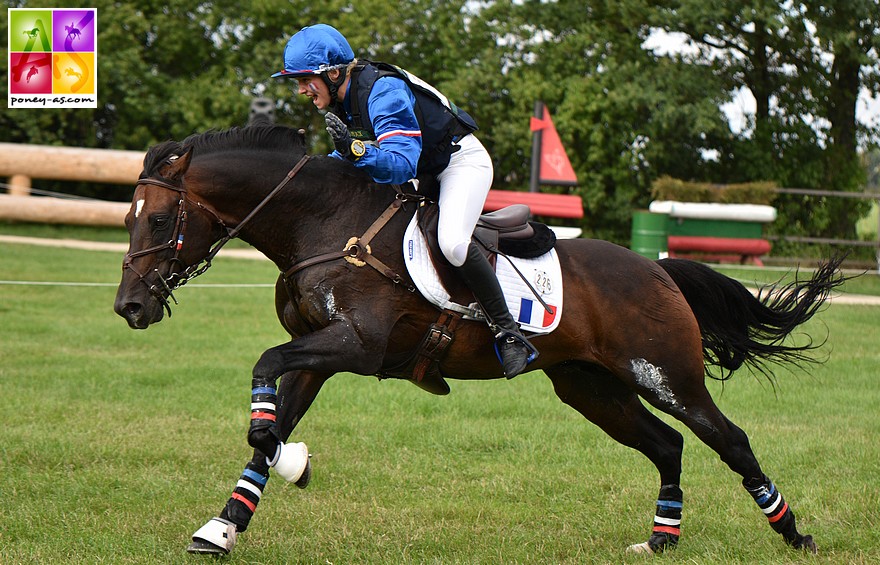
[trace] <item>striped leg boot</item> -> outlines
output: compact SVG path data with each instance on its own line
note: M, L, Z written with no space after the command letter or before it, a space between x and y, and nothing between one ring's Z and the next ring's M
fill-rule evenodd
M683 502L683 494L678 484L662 485L657 501L652 534L647 542L630 546L627 551L631 553L645 553L652 554L659 553L676 547L681 533L680 527Z
M268 480L268 471L260 468L252 462L249 462L239 479L235 487L227 505L220 517L234 521L238 526L238 532L244 531L254 514Z
M223 555L228 554L235 546L237 539L237 534L246 530L259 502L268 479L268 470L260 465L249 462L239 479L227 504L221 513L220 517L213 518L192 535L192 542L187 548L188 553Z
M765 474L760 478L754 478L743 481L743 485L761 509L768 519L769 523L773 530L782 535L787 543L796 549L803 549L817 554L817 546L810 535L803 536L797 531L795 515L779 491Z

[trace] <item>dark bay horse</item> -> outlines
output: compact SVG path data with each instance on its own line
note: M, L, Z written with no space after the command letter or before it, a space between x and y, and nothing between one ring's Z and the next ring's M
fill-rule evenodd
M401 248L402 234L417 205L388 186L377 185L348 163L324 156L306 157L303 133L277 126L213 132L155 146L147 153L126 223L131 239L114 308L132 328L145 329L171 311L172 291L208 267L217 247L231 237L240 237L274 261L281 273L276 284L276 314L292 340L266 350L253 368L251 418L247 441L255 449L222 512L197 531L188 550L195 553L227 553L251 521L271 470L304 488L312 471L304 443L284 444L327 380L337 372L387 376L391 368L405 365L439 312L410 287ZM796 345L782 341L817 311L832 290L843 281L837 258L826 263L809 279L767 288L756 298L738 282L688 260L651 261L624 248L600 240L578 239L556 242L564 279L565 312L556 331L532 339L541 354L531 369L545 372L560 399L621 443L643 453L659 470L660 486L652 532L647 541L629 547L634 552L656 553L674 547L679 540L682 509L681 479L683 436L651 413L639 399L681 421L743 479L742 484L789 546L816 552L812 538L798 532L793 511L759 465L745 433L720 412L704 386L709 366L719 367L723 378L745 364L767 370L766 361L798 362L807 358L814 344ZM486 325L478 322L462 322L440 368L442 376L459 379L493 379L503 377ZM394 276L343 259L346 243L372 230L369 250ZM377 232L371 227L395 200L403 205Z

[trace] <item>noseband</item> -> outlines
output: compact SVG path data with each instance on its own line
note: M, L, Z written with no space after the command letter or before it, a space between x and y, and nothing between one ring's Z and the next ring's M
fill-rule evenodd
M226 243L238 236L243 228L303 167L309 159L309 155L304 155L273 190L234 228L228 227L216 212L199 202L193 201L188 197L187 189L181 184L179 186L158 178L142 178L137 181L136 185L154 186L179 193L178 212L174 230L171 238L168 242L134 252L126 252L123 263L123 270L130 269L162 305L170 317L172 313L168 298L178 304L172 292L194 278L202 274L210 268L213 259ZM172 270L174 263L183 264L179 257L183 245L187 222L186 202L191 203L213 216L215 221L226 231L226 235L216 242L204 258L192 265L184 268L181 273L172 272L164 276L156 269L152 270L160 284L150 284L146 279L149 273L141 273L132 265L133 259L167 250L174 250L174 255L170 261Z

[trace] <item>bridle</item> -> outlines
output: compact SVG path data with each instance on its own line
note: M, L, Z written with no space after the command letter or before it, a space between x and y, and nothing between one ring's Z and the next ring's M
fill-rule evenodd
M165 309L170 317L172 313L168 298L178 304L172 292L210 269L214 256L231 240L237 238L244 227L262 208L296 176L309 160L309 155L304 155L273 190L236 226L229 228L216 212L201 203L190 199L186 187L181 184L173 184L165 179L149 177L138 179L136 186L154 186L176 192L180 195L176 221L173 233L168 242L134 252L127 252L123 261L123 270L131 270ZM181 272L172 272L164 277L157 268L152 270L158 280L158 284L152 284L147 281L148 273L142 273L133 266L133 259L167 250L174 250L174 255L170 261L172 270L175 263L183 265L179 257L183 245L188 218L187 202L208 213L227 232L211 248L205 257L194 264L184 268ZM176 160L178 156L171 156L168 161Z

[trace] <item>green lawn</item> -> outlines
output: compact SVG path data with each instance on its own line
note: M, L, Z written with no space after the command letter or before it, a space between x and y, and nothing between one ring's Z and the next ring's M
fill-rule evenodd
M878 225L880 213L878 206L877 201L873 201L870 210L866 216L857 222L857 232L862 239L867 240L876 240L878 231Z
M805 263L798 268L767 267L763 268L713 264L711 266L716 270L739 281L748 286L760 286L774 284L780 281L784 283L791 281L796 275L801 279L807 278L815 267L815 263L809 264ZM876 296L880 296L880 278L876 271L854 270L845 270L845 276L850 277L835 293L840 292Z
M251 452L244 441L249 419L250 369L263 350L285 339L272 310L272 288L210 287L210 283L271 283L277 275L269 262L222 259L202 278L180 290L173 318L143 332L132 331L112 310L114 286L48 286L0 285L0 469L4 504L0 518L0 563L194 563L212 560L184 553L190 534L221 509ZM294 435L313 452L313 483L304 491L272 479L255 518L227 563L644 563L646 558L623 554L624 547L648 538L659 481L651 464L640 455L619 445L557 400L544 376L534 372L511 381L453 382L449 397L433 397L406 383L340 374L329 382ZM805 330L819 338L828 335L827 362L809 371L779 369L777 387L744 373L726 384L708 383L722 411L748 433L755 452L796 512L803 532L813 534L821 549L817 559L788 550L718 456L676 423L685 436L683 538L678 550L658 559L679 563L880 563L880 460L878 307L834 305L824 310ZM122 257L114 253L58 250L0 243L0 280L118 283Z

